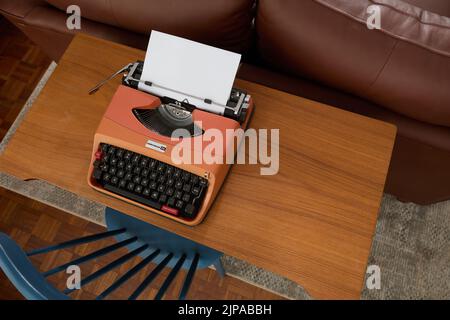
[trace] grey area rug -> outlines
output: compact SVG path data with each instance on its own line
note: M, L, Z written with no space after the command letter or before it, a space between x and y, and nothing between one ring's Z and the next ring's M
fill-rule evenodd
M376 265L380 268L381 276L381 289L363 289L361 299L450 299L450 201L427 206L421 206L410 203L402 203L389 195L384 195L368 265ZM3 187L97 223L104 224L104 206L83 198L42 181L22 181L0 172L0 185ZM310 299L309 295L303 290L301 286L287 279L230 256L224 256L222 261L228 274L292 299ZM52 63L32 94L13 125L1 143L0 148L1 153L26 113L32 105L57 65Z
M368 264L379 265L381 273L381 290L363 290L362 297L366 299L450 299L450 201L443 202L427 206L421 206L411 203L404 203L400 202L390 195L385 195L381 207L376 231Z

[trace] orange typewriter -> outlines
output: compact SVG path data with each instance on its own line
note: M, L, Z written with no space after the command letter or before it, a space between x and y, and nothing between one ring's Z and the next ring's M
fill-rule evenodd
M184 94L184 99L180 100L180 91L171 89L143 79L144 63L139 61L126 66L115 75L126 72L103 117L95 134L92 156L88 174L88 182L90 186L99 191L166 217L191 226L199 224L205 217L220 189L230 168L226 160L230 153L234 157L240 141L227 142L219 149L215 150L215 159L221 160L212 163L203 159L205 149L211 141L202 138L211 128L225 137L230 130L245 129L253 110L252 98L246 92L232 87L226 105L215 104L207 99L199 100L196 96ZM101 84L91 91L96 91Z

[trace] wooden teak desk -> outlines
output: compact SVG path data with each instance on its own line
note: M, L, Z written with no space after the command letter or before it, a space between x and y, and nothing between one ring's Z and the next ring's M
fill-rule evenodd
M255 101L256 108L250 127L257 128L280 128L280 172L273 176L261 176L259 165L234 165L219 195L204 222L196 227L191 228L94 191L85 183L95 130L112 96L120 82L118 78L102 87L95 95L88 95L88 90L101 80L128 63L144 58L144 52L117 44L78 34L73 40L47 84L18 129L0 159L0 170L23 179L41 179L77 194L126 213L279 274L299 283L315 298L359 298L361 290L396 131L394 126L252 83L238 80L235 85L249 92Z

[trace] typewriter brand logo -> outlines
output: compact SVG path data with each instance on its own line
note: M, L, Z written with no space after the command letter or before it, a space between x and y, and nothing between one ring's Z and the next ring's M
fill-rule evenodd
M153 150L164 153L167 149L167 146L158 142L152 140L148 140L146 143L145 147L146 147Z

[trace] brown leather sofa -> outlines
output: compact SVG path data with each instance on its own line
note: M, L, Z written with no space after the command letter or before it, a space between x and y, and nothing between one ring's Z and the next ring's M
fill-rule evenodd
M399 129L385 191L393 194L401 200L425 204L450 199L450 0L295 0L170 0L0 0L0 12L16 25L56 61L60 58L75 32L66 29L66 7L75 3L81 7L82 23L80 32L86 33L139 48L145 49L150 30L155 29L242 53L245 63L239 73L239 77L371 117L394 123ZM367 7L377 3L381 9L381 30L369 30L366 25Z

